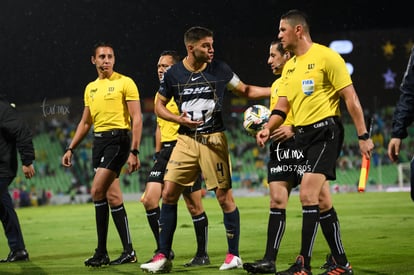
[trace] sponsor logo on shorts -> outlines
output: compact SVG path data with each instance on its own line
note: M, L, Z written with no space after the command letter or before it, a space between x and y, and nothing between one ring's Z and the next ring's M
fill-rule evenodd
M271 174L275 174L285 172L295 172L301 175L305 172L312 170L310 165L301 165L291 164L289 165L279 165L270 168L270 172Z
M274 149L276 159L279 161L284 160L291 159L295 160L299 160L304 158L304 155L303 150L297 149L284 148L280 148L280 143L278 143L277 148Z
M161 174L161 172L159 171L151 171L150 173L150 177L159 177Z

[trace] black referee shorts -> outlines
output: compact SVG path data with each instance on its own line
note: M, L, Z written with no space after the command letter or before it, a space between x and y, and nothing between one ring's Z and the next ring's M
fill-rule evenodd
M130 149L131 139L128 130L114 130L110 131L94 133L94 139L93 144L92 155L93 167L95 171L98 167L109 169L113 171L119 176L122 168L125 164L127 160L130 153Z
M151 170L150 170L149 174L147 178L147 182L157 182L163 185L164 181L163 178L164 178L166 167L169 160L174 147L175 147L176 141L170 142L164 142L160 151ZM201 189L202 179L201 174L194 183L193 186L186 187L183 192L188 194L197 191Z
M301 177L299 166L299 162L304 156L301 150L296 149L295 139L293 138L281 143L279 142L272 142L270 146L270 159L267 166L268 168L268 183L276 181L280 181L289 182L293 188L299 185Z
M296 126L296 142L298 149L303 150L304 158L300 161L301 167L304 167L304 172L325 174L327 180L336 180L336 163L341 151L344 138L344 129L339 117L329 117L310 125L304 126Z

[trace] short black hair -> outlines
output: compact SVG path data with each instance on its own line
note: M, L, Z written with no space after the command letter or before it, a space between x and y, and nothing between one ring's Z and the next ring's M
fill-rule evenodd
M308 33L310 30L310 23L308 15L304 12L296 9L292 9L285 13L281 16L281 19L284 19L290 22L288 23L292 25L296 25L300 24L303 25L303 26Z
M92 56L95 56L96 52L96 49L100 47L109 47L113 49L113 47L112 43L105 41L100 41L96 42L93 46L92 52Z
M171 56L173 59L174 63L178 63L181 59L181 58L177 51L173 50L163 50L165 51L161 52L160 56Z
M184 44L196 42L206 37L213 37L213 31L207 28L199 26L193 26L186 31L184 35Z
M293 56L294 54L292 52L288 51L287 50L283 48L283 45L279 39L275 39L271 41L271 45L277 45L276 49L283 55L284 54L287 52L291 53L290 54L290 56Z

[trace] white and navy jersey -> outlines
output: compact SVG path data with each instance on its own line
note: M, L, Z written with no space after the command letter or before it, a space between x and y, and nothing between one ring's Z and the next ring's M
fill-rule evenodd
M196 129L191 129L185 126L181 125L179 129L179 134L210 133L224 131L225 127L222 119L223 101L224 95L227 90L226 86L235 75L231 69L225 62L214 60L208 64L204 70L196 72L192 72L186 69L183 62L178 63L173 66L165 73L164 78L161 82L159 92L160 94L168 99L174 98L178 106L180 113L187 112L188 116L193 120L203 121L205 122Z

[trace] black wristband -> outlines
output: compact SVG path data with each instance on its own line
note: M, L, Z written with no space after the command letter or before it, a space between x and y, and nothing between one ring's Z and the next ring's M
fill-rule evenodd
M74 151L71 147L67 147L65 150L65 152L70 151L73 155Z
M283 120L285 120L287 115L286 114L286 113L280 110L276 109L274 110L272 110L271 115L271 116L274 115L280 115L278 116L282 117Z
M360 140L364 140L365 141L369 139L370 138L369 133L365 132L367 133L365 133L362 135L358 136L359 141Z
M140 153L138 149L131 149L130 152L132 154L135 156L136 156Z

